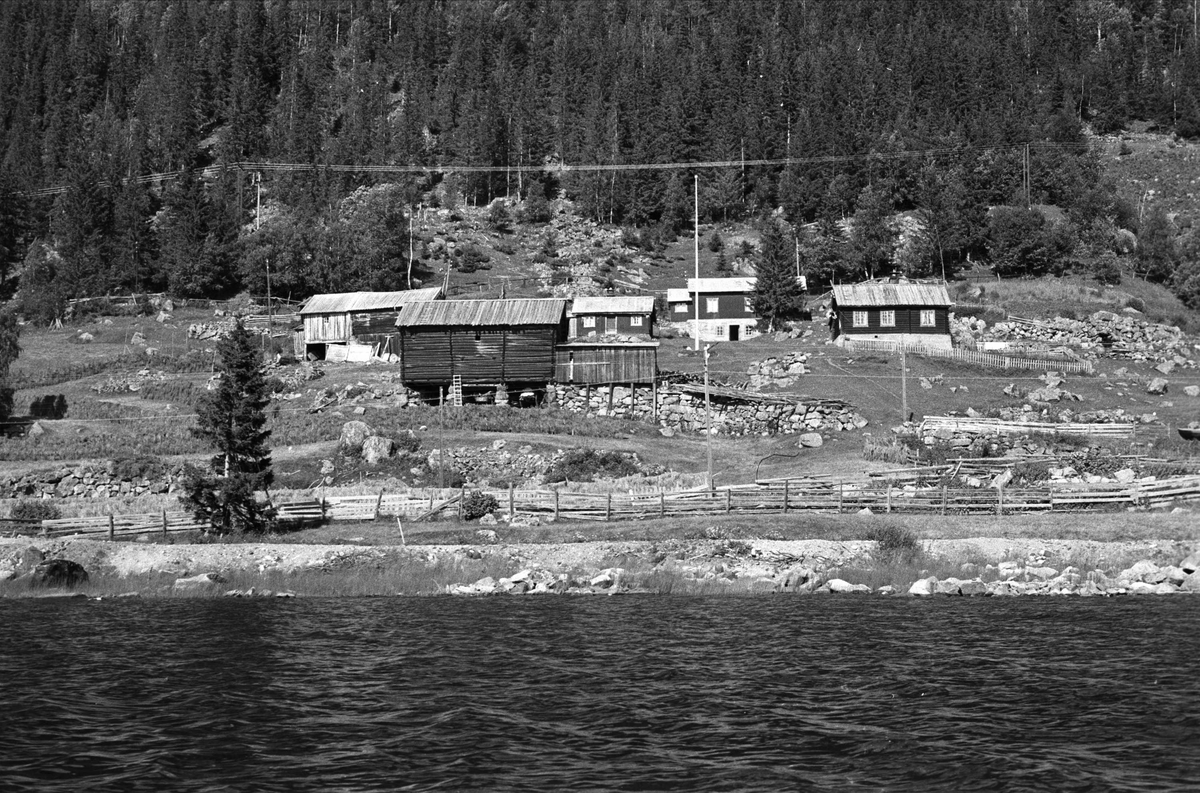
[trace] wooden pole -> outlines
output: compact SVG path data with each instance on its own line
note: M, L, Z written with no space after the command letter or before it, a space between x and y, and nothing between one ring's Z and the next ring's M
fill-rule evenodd
M839 479L838 486L838 514L843 514L844 489L844 481Z
M1003 515L1004 505L1004 489L1002 484L997 487L998 500L997 503L997 515Z
M374 514L373 520L378 520L380 515L382 500L385 492L383 488L381 488L380 492L375 505Z
M941 515L944 516L946 515L947 507L947 485L942 485L941 502Z
M400 517L398 515L396 518L397 526L400 532L402 542L402 546L406 546L406 542L404 533Z
M665 517L665 491L662 489L660 489L660 507L659 514L660 518Z
M168 522L167 513L165 507L161 511L162 517L162 530L164 538L168 536Z
M790 481L786 479L784 481L783 499L782 510L783 514L788 513L788 505L790 485Z
M559 504L559 490L556 489L553 491L554 495L554 508L553 517L556 522L559 518L560 507Z
M728 488L726 491L726 512L730 513L732 509L732 489Z
M699 280L700 276L699 259L699 234L698 211L698 173L694 178L694 206L695 210L694 221L694 261L696 285L696 289L692 297L694 304L695 325L694 330L694 351L700 351L700 310L699 301L700 297Z
M892 486L889 480L885 485L886 489L886 512L891 514L892 508Z
M906 362L906 354L904 346L902 342L900 346L901 358L901 376L902 422L907 422L909 413L908 410L907 393Z
M461 524L464 518L465 485L460 488L460 494L458 502L458 519Z
M612 507L612 494L611 492L607 494L605 520L607 522L611 521Z
M115 522L114 517L111 513L108 517L109 535L109 540L114 542L115 538Z
M514 485L511 481L508 487L509 516L510 520L516 515L515 508Z
M711 494L713 488L713 466L712 433L711 406L709 383L709 352L710 346L706 346L704 352L704 379L706 424L705 428L707 449L707 470L708 488Z

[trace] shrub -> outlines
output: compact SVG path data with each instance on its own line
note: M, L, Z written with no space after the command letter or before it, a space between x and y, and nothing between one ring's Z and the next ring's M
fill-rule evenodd
M923 554L917 536L909 530L893 525L886 525L870 529L866 534L865 540L877 542L877 548L874 555L876 561L890 563L915 560Z
M10 518L17 520L28 520L32 521L53 520L61 517L61 511L56 505L46 500L33 500L25 499L17 502L11 509Z
M1135 297L1131 297L1125 301L1124 307L1133 309L1144 314L1146 311L1146 302L1141 298Z
M571 449L547 471L543 481L550 483L566 481L589 482L597 478L621 478L638 473L638 467L635 461L623 453L608 450L600 451L588 448Z
M707 246L710 251L715 252L721 252L724 248L724 243L718 231L714 229L707 241Z
M499 505L495 497L477 490L467 492L463 496L463 505L462 514L464 520L475 520L496 511Z

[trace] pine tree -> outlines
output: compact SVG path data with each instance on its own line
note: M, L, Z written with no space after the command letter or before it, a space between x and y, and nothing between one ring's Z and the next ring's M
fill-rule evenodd
M196 518L218 533L266 531L271 525L275 514L272 508L257 501L255 492L268 489L273 480L265 411L268 402L260 352L239 319L231 333L218 344L220 380L216 389L202 397L197 408L197 424L192 433L216 449L207 471L189 465L186 476L184 500Z
M756 272L757 277L752 299L752 305L766 332L771 332L782 328L786 319L795 313L801 293L795 274L791 255L792 251L784 229L778 222L769 221L763 232Z
M0 315L0 420L7 419L13 412L13 390L8 383L8 375L11 364L19 357L21 350L19 342L20 327L13 311L2 311Z

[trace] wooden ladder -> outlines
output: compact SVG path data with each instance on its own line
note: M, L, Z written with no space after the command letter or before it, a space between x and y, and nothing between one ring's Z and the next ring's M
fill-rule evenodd
M454 375L452 381L450 392L450 401L452 406L458 407L462 407L463 403L462 384L462 380L461 375Z

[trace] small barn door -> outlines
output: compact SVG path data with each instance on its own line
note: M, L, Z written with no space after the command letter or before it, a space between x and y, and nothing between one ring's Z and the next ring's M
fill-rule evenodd
M617 316L610 316L605 318L605 331L607 335L614 335L618 333L617 322Z

